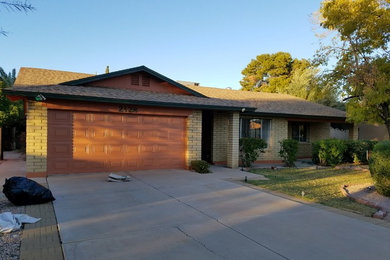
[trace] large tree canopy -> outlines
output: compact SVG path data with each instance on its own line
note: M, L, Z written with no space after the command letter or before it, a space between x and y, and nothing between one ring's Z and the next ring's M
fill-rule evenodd
M310 66L309 62L305 60L292 59L291 54L284 52L279 52L274 54L265 54L259 55L249 63L242 73L244 76L240 83L242 86L242 90L253 91L259 91L277 93L282 92L288 85L291 81L291 78L294 72L299 69L305 69Z
M318 60L325 65L331 59L336 59L336 64L328 76L332 78L337 85L342 87L345 96L348 120L355 123L366 122L386 124L390 136L390 63L389 54L390 26L390 0L329 0L322 2L320 10L320 23L323 28L335 34L331 45L325 46L318 52Z
M244 77L240 82L243 91L249 91L279 93L288 94L303 98L307 100L321 103L327 105L334 106L336 102L337 91L318 76L319 70L311 65L309 61L305 59L293 59L290 53L283 52L279 52L274 54L265 54L259 55L249 63L242 73Z

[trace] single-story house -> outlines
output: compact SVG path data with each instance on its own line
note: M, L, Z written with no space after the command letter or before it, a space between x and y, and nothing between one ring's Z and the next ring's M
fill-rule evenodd
M144 66L98 75L86 74L34 68L21 68L13 88L4 91L10 99L24 99L27 119L26 140L26 154L27 176L35 177L53 174L155 169L164 168L188 168L192 160L202 159L215 164L224 164L233 168L239 166L239 137L263 138L267 143L266 152L259 157L260 162L280 162L279 152L280 146L279 141L288 138L299 140L299 157L311 157L311 142L329 137L331 123L345 123L345 112L288 95L202 87L195 83L174 81ZM357 131L352 124L349 132L350 138L357 139Z

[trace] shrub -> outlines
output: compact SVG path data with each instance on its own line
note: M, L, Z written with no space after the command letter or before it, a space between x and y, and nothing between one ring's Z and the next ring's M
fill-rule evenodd
M267 144L264 140L255 138L240 138L239 142L240 154L240 158L243 166L248 167L250 167L256 160L259 157L260 153L264 153L264 150L267 146Z
M209 165L206 161L202 160L193 160L195 161L191 161L191 169L199 173L210 173L209 166Z
M376 141L354 140L345 140L344 143L346 144L347 148L345 154L344 152L344 157L343 161L345 162L352 163L361 163L365 164L368 163L367 158L366 152L368 151L372 151L374 146L377 142Z
M372 178L373 177L377 191L381 194L390 197L390 141L382 141L375 145L369 163L369 167Z
M289 167L291 167L295 166L295 163L298 150L298 142L297 140L289 139L285 139L279 142L281 147L281 148L279 152L280 156L283 158L283 162Z
M347 147L346 146L343 140L333 139L327 139L319 141L318 141L312 144L312 153L313 157L312 158L313 162L317 163L317 164L334 166L339 164L343 162L344 153L345 153Z

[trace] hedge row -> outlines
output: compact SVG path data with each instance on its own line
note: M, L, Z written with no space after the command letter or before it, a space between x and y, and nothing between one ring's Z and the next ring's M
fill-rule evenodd
M312 159L314 163L322 165L327 165L334 166L342 163L346 163L367 164L367 151L372 151L374 146L378 142L373 141L347 140L329 139L319 141L312 143Z
M377 143L374 148L370 160L369 165L370 173L374 180L377 191L381 194L390 197L390 141L384 141Z

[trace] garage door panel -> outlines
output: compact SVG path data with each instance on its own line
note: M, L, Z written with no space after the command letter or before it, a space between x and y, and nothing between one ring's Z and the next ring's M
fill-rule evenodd
M127 115L125 116L124 117L124 118L123 122L129 124L129 123L132 124L137 124L138 126L139 122L139 116L137 115Z
M69 173L69 171L72 167L71 166L72 161L66 158L62 158L64 159L56 159L51 162L51 173Z
M49 142L48 147L48 151L52 152L50 153L54 153L59 156L57 157L64 158L72 158L73 147L71 143L65 142L61 143L51 144Z
M68 111L55 111L49 110L50 136L48 149L53 152L53 164L48 173L64 173L64 171L75 173L80 172L94 172L128 170L137 170L167 168L185 168L185 117L154 116L107 113L72 112Z

